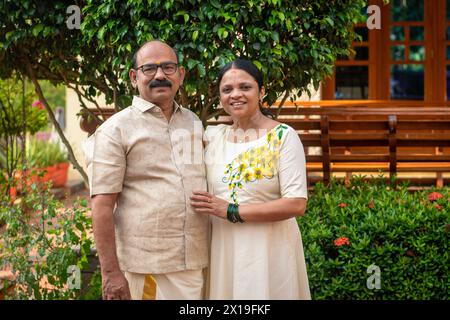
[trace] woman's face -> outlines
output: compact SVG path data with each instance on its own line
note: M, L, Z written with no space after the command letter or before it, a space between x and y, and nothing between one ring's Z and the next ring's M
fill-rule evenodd
M258 89L258 84L254 78L244 70L232 68L224 74L219 85L220 95L220 100L221 104L227 113L234 118L252 117L259 109L259 102L262 98L264 94L264 88Z

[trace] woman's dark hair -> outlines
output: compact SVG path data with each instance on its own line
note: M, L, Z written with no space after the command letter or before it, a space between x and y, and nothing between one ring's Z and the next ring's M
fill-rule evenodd
M231 69L237 69L242 70L246 72L252 76L255 80L257 82L259 91L260 91L263 85L263 76L261 72L251 61L243 59L236 59L230 62L220 69L218 74L217 85L217 89L220 95L220 91L219 89L221 81L225 73ZM268 109L261 106L260 104L260 110L264 115L269 117L274 118L274 116Z

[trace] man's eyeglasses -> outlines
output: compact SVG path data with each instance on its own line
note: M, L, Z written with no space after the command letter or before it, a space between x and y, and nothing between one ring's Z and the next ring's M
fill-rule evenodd
M137 70L141 69L144 74L145 75L150 77L155 75L157 72L157 70L160 66L165 75L169 75L174 74L177 70L178 65L177 63L169 62L164 62L160 64L147 64L140 66L135 70Z

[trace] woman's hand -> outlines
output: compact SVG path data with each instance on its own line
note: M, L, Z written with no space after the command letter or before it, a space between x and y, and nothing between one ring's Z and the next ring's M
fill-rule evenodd
M191 201L191 205L196 213L206 214L210 214L227 220L227 210L229 203L226 201L208 193L204 191L194 191L192 196L190 197Z

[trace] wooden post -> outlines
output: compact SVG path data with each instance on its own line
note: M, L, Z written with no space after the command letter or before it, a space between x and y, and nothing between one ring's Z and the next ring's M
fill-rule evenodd
M330 180L330 161L329 138L329 126L328 115L321 114L321 136L322 156L323 178L323 180L325 184L329 184Z
M397 143L396 138L397 120L397 116L395 115L390 115L388 116L389 122L389 162L390 180L392 181L393 176L397 174ZM395 186L397 183L396 181Z

